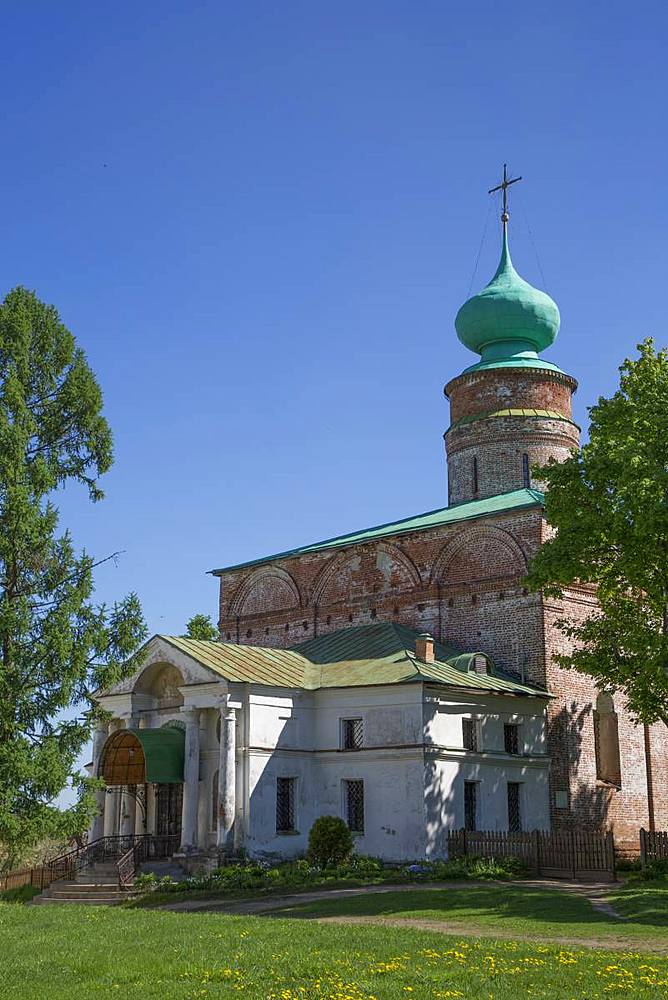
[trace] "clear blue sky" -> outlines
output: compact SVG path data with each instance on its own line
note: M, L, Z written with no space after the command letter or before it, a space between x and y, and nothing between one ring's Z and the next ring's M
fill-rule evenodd
M617 366L645 334L666 344L667 7L658 3L348 2L118 2L112 5L45 1L3 5L0 273L3 290L21 282L54 304L84 347L100 380L115 438L116 464L104 481L108 499L91 507L78 492L61 497L63 517L78 543L100 556L123 549L122 558L98 571L98 595L106 601L136 589L152 631L178 632L193 612L216 614L217 585L206 570L446 504L442 434L449 420L442 384L476 359L455 340L453 317L467 295L494 184L504 161L526 178L512 193L512 242L514 261L524 277L542 286L534 242L550 292L562 310L562 332L547 356L580 379L576 416L615 384ZM474 287L491 277L499 253L495 206Z

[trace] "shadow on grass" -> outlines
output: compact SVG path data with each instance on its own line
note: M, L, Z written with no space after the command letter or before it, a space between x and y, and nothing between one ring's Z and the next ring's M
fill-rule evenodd
M668 885L660 886L650 883L646 883L628 887L618 892L611 892L609 899L615 910L631 922L656 927L668 927Z
M594 910L586 898L555 890L544 890L506 886L500 887L471 887L452 889L376 893L295 905L285 909L271 911L273 916L308 917L346 916L393 917L451 921L472 921L492 924L501 921L508 925L530 922L549 925L576 924L609 925L612 919Z

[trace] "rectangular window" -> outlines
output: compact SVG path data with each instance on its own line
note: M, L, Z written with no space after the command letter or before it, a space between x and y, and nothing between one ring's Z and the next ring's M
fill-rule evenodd
M475 831L477 828L477 782L464 781L464 823L466 831Z
M295 832L295 802L296 778L277 777L276 790L276 833Z
M472 477L473 481L472 483L474 496L478 494L479 489L478 478L478 466L477 457L474 456L472 460Z
M364 784L363 780L344 780L343 785L344 797L345 819L350 830L355 833L364 833Z
M521 808L520 795L521 784L516 782L508 782L507 787L508 823L508 832L521 832L522 828Z
M529 459L528 454L524 453L522 456L523 482L524 488L530 488L530 472Z
M478 724L477 720L469 719L462 719L463 745L464 749L472 751L479 751Z
M520 727L516 724L504 724L504 747L506 752L510 754L517 755L520 753Z
M354 750L361 749L363 745L363 721L360 717L356 719L343 719L341 723L341 730L342 748L345 750Z

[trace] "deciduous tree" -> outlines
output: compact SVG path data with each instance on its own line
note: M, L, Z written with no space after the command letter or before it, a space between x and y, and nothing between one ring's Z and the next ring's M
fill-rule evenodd
M668 721L668 352L655 350L651 339L638 346L639 357L626 360L620 368L620 387L609 399L600 398L590 411L589 441L566 461L535 470L535 475L546 483L546 517L556 533L533 558L529 574L530 585L558 598L573 583L595 586L599 607L584 624L563 620L559 625L574 644L572 653L558 657L562 664L592 675L603 689L625 691L631 712L642 722Z

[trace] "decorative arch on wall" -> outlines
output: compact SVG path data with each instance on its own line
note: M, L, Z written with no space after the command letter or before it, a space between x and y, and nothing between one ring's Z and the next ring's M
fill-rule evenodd
M183 706L184 700L179 688L186 683L180 671L174 664L167 662L157 662L150 665L144 669L137 679L134 686L134 692L151 695L155 700L155 708L174 708Z
M302 603L299 589L293 577L286 571L278 567L260 567L250 573L237 589L230 604L230 614L235 616L300 607Z
M519 544L509 532L495 526L474 526L462 530L445 544L432 568L431 579L432 583L452 584L471 583L483 580L525 576L527 569L527 559Z
M362 550L341 552L331 558L325 565L317 577L312 588L309 603L315 605L334 603L350 596L350 578L367 560L386 586L379 589L379 594L386 590L402 590L419 588L422 582L419 571L408 555L395 544L382 542L373 547Z

